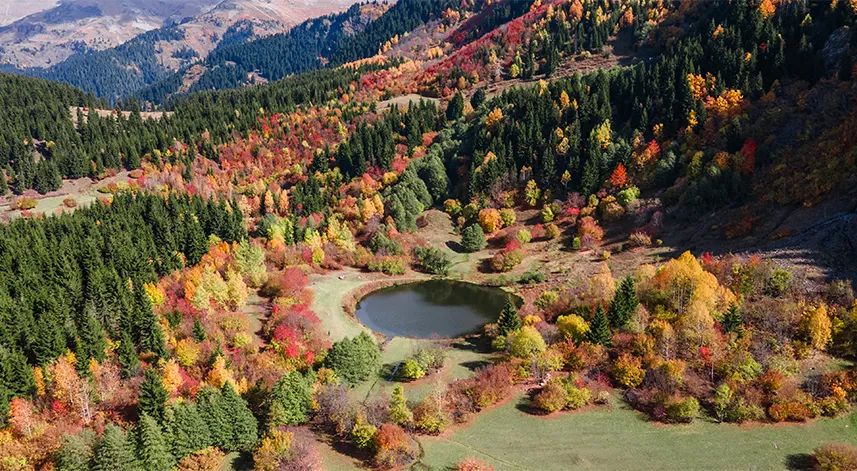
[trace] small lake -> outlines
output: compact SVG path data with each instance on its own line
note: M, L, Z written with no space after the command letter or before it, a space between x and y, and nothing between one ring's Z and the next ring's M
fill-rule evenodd
M516 297L498 288L486 287L469 283L443 280L431 280L384 288L369 294L358 303L355 315L363 324L374 331L390 336L398 336L420 338L431 338L435 336L447 338L454 338L479 331L485 324L495 322L509 298L518 304Z

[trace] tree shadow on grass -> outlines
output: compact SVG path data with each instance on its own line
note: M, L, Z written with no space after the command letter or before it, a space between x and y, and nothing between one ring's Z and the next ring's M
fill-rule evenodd
M815 464L814 460L811 454L803 453L798 454L791 454L785 457L785 464L788 469L794 471L808 471L813 469Z
M459 254L467 254L468 252L464 247L463 245L456 241L450 240L451 241L447 241L445 245L450 249Z
M461 363L460 365L467 369L471 371L475 371L481 368L487 367L493 363L486 360L477 360L475 361L469 361Z
M381 380L388 381L401 381L400 373L401 369L401 362L395 362L382 365L378 373Z

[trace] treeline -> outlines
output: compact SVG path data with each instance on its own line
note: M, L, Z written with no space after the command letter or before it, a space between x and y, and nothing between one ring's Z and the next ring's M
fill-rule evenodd
M45 365L68 350L75 352L80 368L86 369L89 359L104 360L107 338L121 342L120 355L123 367L130 368L136 364L137 352L149 352L162 356L166 354L163 334L144 287L180 267L197 264L208 249L209 236L235 242L246 237L241 213L224 202L205 201L198 197L170 196L118 195L109 204L94 204L68 215L38 219L20 219L0 228L0 362L0 386L16 395L32 395L34 385L30 365Z
M171 106L175 114L158 119L143 119L136 107L127 118L120 113L102 118L94 108L106 106L104 102L66 85L13 75L0 74L0 101L7 112L0 116L0 165L7 178L0 178L0 195L7 193L7 187L18 193L33 187L43 193L54 190L60 186L62 178L98 177L107 169L135 169L145 157L157 151L174 159L179 157L166 151L178 141L192 145L191 157L195 156L196 148L208 158L217 159L214 147L236 133L243 134L254 126L261 110L272 113L288 111L301 104L322 103L338 95L363 73L384 66L367 65L357 69L341 68L316 71L256 87L216 92L199 93L180 98ZM88 112L79 110L76 117L77 127L73 123L69 106L90 107Z

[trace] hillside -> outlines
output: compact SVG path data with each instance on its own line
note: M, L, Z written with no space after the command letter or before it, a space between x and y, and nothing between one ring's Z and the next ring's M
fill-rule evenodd
M857 465L853 428L857 420L857 132L857 4L850 2L718 0L703 2L567 0L400 0L393 5L372 2L307 20L285 32L254 39L239 25L211 53L169 71L157 62L157 45L185 38L179 25L152 30L116 48L67 60L56 67L108 99L47 79L0 73L0 350L0 467L21 470L323 470L690 469L853 470Z

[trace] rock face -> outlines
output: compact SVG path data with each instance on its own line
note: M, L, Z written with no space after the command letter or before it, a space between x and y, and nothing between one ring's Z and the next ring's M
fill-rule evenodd
M843 26L832 33L826 42L822 52L826 73L833 74L839 70L840 61L842 54L846 52L849 48L851 39L853 32L848 26Z
M62 0L5 0L8 5L0 6L0 64L19 68L36 67L49 67L63 61L75 53L106 49L117 46L145 32L175 23L184 33L184 39L164 44L159 52L159 61L169 68L179 67L181 59L176 57L178 51L193 50L198 57L205 57L234 25L240 22L248 30L247 37L259 37L279 32L306 19L345 9L357 0Z

